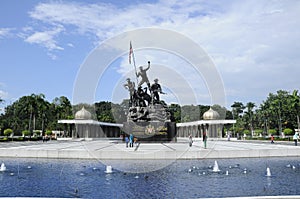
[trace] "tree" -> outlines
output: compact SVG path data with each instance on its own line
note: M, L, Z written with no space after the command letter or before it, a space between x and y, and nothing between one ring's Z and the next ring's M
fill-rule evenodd
M72 107L71 103L68 98L64 96L59 96L61 97L57 97L53 100L52 105L53 105L55 109L55 113L57 118L55 119L66 119L73 115L72 108Z
M240 115L241 113L242 115L244 108L245 110L245 107L242 102L235 102L231 105L233 114L233 119L235 119L239 117Z
M127 116L126 118L125 112L122 106L121 105L112 103L111 106L111 111L113 116L116 123L122 123L127 121Z
M298 94L298 90L294 90L291 97L291 104L293 108L296 112L297 124L297 128L299 131L300 127L299 114L300 102L300 98Z
M245 113L246 117L245 115L246 120L245 123L248 124L249 124L250 129L252 137L253 135L254 130L253 123L253 108L255 107L255 103L252 102L248 102L246 105L247 111Z
M210 109L210 106L204 105L197 105L199 106L200 114L200 119L203 119L203 114Z
M241 117L240 119L240 115L244 112L242 111L246 108L245 107L242 102L235 102L231 105L232 109L232 113L233 119L235 119L237 121L235 125L233 123L233 132L235 137L235 133L240 133L240 130L238 129L243 129L244 127L243 121Z
M190 105L185 105L181 107L181 121L183 122L187 122L196 121L200 119L200 111L198 106Z
M51 104L45 100L45 94L30 94L32 95L22 97L17 100L12 104L5 107L5 114L0 115L0 125L1 129L12 128L16 135L22 135L22 131L25 129L29 130L31 135L35 129L40 130L44 133L46 129L63 129L63 125L57 123L57 119L67 119L72 116L72 107L70 101L65 97L61 97L54 101L56 102Z
M224 107L220 107L222 106L216 104L212 106L212 109L216 111L217 113L218 111L219 117L220 115L219 119L225 119L226 117L226 108Z
M181 122L181 108L179 104L172 104L167 107L169 108L167 108L171 115L171 121L176 122Z
M73 108L68 98L64 96L59 96L61 97L56 97L49 106L49 117L48 117L45 119L49 121L49 125L47 127L50 129L54 129L63 130L64 128L63 124L58 124L57 121L61 119L73 119Z
M112 111L112 104L111 102L107 102L101 101L102 102L95 103L95 110L97 118L98 121L107 122L115 123L116 122L113 116Z
M277 129L278 135L282 132L282 121L293 121L295 117L292 115L296 115L296 111L292 108L291 103L291 96L289 92L283 90L279 90L276 94L270 93L265 102L264 100L261 106L268 122L268 127L272 129Z

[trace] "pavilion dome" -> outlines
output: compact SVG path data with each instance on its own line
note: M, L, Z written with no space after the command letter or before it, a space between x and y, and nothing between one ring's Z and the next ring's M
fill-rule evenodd
M214 110L210 107L210 109L203 114L203 119L206 120L215 120L219 118L220 116L218 112Z
M88 120L92 118L91 115L92 114L83 107L82 108L82 109L76 112L75 117L75 119L83 119Z

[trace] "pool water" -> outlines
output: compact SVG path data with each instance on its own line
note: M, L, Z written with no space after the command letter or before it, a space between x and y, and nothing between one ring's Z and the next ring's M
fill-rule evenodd
M134 167L134 161L121 160L112 162L113 173L106 173L106 166L99 161L95 160L44 159L0 159L1 162L5 163L7 170L0 172L0 197L51 197L74 198L78 197L83 198L202 198L247 196L300 195L300 157L293 158L254 158L226 159L178 160L164 168L156 171L143 173L128 173L121 171L115 170L114 167L119 168L123 165L130 167ZM147 161L142 160L146 171L149 164L156 160ZM219 167L220 172L214 172L213 167L216 160ZM271 177L266 176L266 170L269 166L271 173Z

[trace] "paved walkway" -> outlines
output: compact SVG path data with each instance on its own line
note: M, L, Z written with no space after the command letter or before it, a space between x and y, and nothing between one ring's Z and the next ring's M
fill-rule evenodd
M267 157L296 156L300 157L300 146L294 146L293 142L280 142L273 144L269 142L257 141L237 141L215 140L208 140L207 149L203 149L203 141L195 139L192 147L188 147L188 140L185 138L179 138L177 142L161 143L141 143L131 148L126 148L124 143L120 140L117 139L113 140L106 139L86 141L75 140L71 141L49 141L44 143L40 141L36 142L8 142L0 143L0 157L53 158L66 158L87 159L91 159L95 158L100 159L189 159L218 158L237 158L260 157Z

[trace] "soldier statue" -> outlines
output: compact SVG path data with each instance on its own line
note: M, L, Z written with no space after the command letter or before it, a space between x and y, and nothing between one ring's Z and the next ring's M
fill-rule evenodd
M159 93L164 94L162 91L161 86L158 82L158 81L157 77L155 80L154 78L154 84L151 85L151 86L152 102L154 103L158 103L160 102L160 98Z
M143 83L146 83L149 89L150 87L150 83L148 78L147 75L146 71L149 70L150 66L150 61L148 61L148 67L144 69L143 68L142 66L139 67L140 71L137 73L136 74L137 77L141 76L142 79L141 80L138 85L138 87L142 86Z
M125 88L129 90L130 96L130 106L133 106L131 105L137 103L135 102L136 100L134 96L135 94L135 83L130 80L130 78L127 78L127 83L123 85Z

